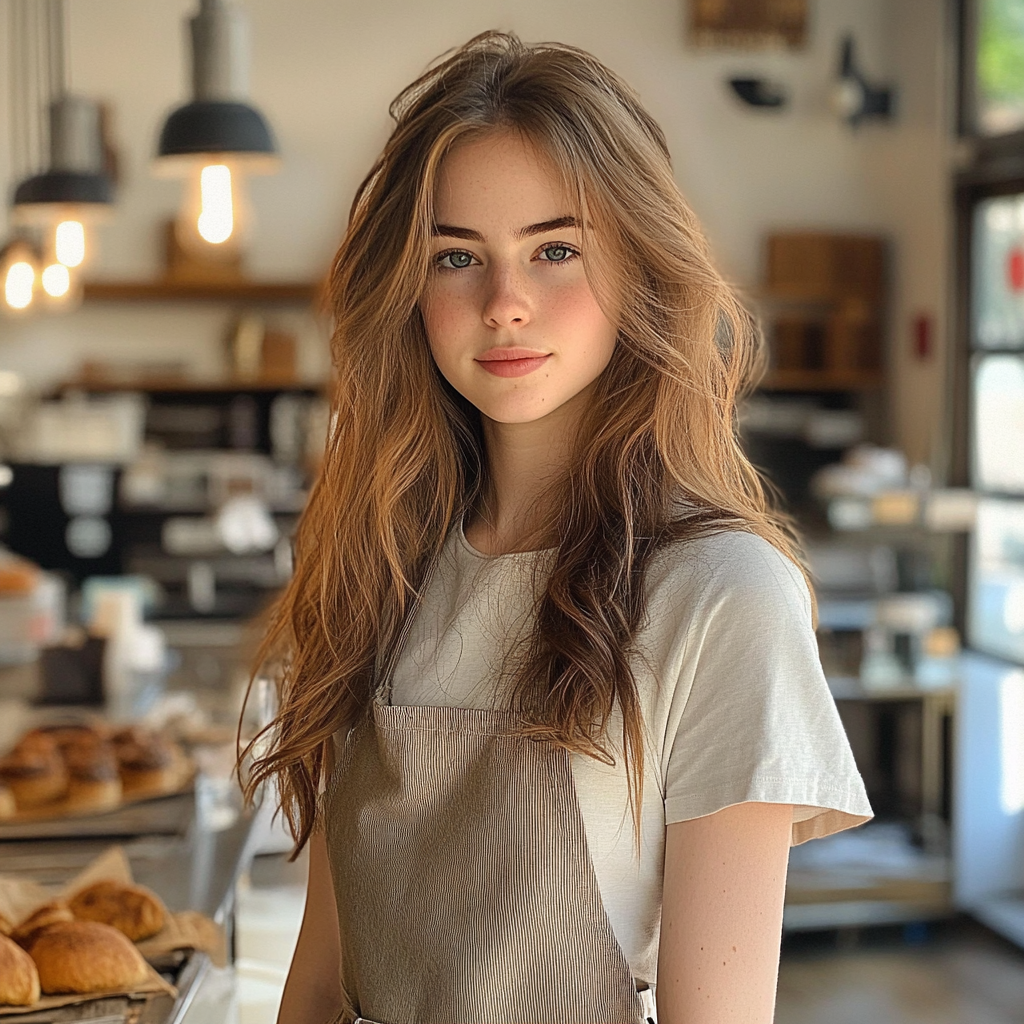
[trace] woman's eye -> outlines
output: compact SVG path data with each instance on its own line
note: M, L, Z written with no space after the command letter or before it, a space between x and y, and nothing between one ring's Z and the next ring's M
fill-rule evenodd
M565 245L552 245L541 250L544 260L545 261L558 263L566 261L577 254L574 250Z
M462 269L469 266L474 259L470 253L463 251L453 251L444 253L437 258L437 266L448 269Z

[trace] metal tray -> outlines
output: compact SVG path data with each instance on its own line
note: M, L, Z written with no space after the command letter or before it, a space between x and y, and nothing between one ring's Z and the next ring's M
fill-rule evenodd
M175 962L159 966L160 973L179 990L176 999L164 993L147 998L114 997L94 1000L60 1008L3 1016L3 1024L101 1024L180 1024L210 966L210 960L206 954L198 952L182 953Z
M181 834L186 830L194 815L194 790L188 791L129 804L108 812L87 815L4 823L0 824L0 842L8 840L75 838L95 836L111 837L150 834Z

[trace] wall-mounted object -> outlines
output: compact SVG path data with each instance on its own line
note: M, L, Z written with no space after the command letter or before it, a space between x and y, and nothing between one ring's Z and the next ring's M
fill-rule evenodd
M689 34L692 42L703 47L729 48L800 47L805 46L807 31L807 0L689 0Z
M187 179L184 200L175 225L180 246L202 254L205 260L237 261L246 213L242 184L243 175L273 173L278 165L277 148L268 124L260 112L248 103L248 27L242 10L225 0L200 0L200 11L190 19L193 101L175 109L167 118L160 135L155 170L157 174L183 176Z
M847 34L840 42L838 76L831 95L832 106L836 113L851 126L856 126L865 119L889 119L893 114L894 92L890 86L874 85L867 80L857 65L854 38Z
M753 77L733 77L728 80L728 84L737 97L747 105L757 108L778 109L785 106L788 98L784 88L778 83L766 79Z

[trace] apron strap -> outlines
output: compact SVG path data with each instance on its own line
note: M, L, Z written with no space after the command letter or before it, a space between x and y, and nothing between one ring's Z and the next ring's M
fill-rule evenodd
M391 705L393 676L424 594L435 573L443 554L444 542L428 563L421 582L406 610L401 624L396 636L385 653L382 645L378 645L375 656L372 682L373 702Z

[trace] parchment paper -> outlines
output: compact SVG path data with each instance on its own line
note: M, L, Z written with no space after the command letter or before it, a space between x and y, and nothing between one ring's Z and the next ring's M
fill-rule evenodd
M133 880L129 861L121 846L112 846L99 856L62 888L51 889L15 876L0 876L0 912L17 924L44 903L56 898L69 899L80 890L100 880L112 880L131 885ZM147 960L154 960L176 950L196 949L208 953L215 964L223 967L226 962L226 943L223 930L210 919L194 911L183 911L168 917L167 925L157 934L135 945ZM114 996L140 997L164 993L176 998L177 990L162 978L151 966L147 965L149 976L145 982L131 991L102 992L85 994L44 996L33 1006L16 1006L0 1005L0 1017L71 1005Z

